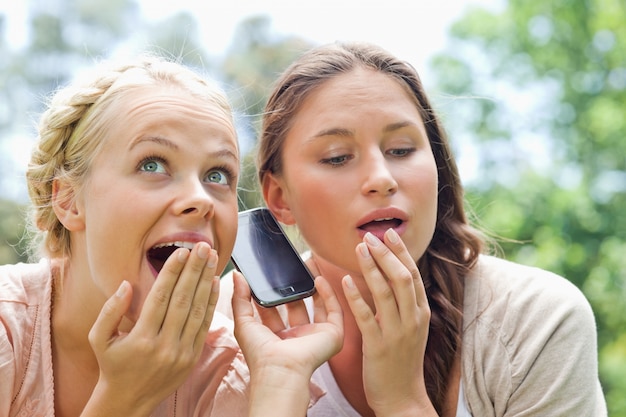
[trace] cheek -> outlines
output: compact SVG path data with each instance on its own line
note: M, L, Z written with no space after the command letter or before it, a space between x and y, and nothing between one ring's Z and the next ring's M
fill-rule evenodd
M416 259L422 256L428 246L429 246L435 231L438 213L438 187L437 176L434 174L429 187L425 187L424 194L425 199L422 205L424 213L423 219L423 223L421 226L421 235L420 244L418 250L418 256L414 257Z
M341 185L340 180L334 182L332 186L313 188L300 187L301 192L297 195L293 195L292 201L298 203L291 207L299 232L306 242L310 249L318 255L340 265L345 265L346 260L353 258L354 248L359 241L358 233L350 228L354 218L349 218L350 208L357 199L354 194L349 192L345 187Z
M332 186L321 187L319 183L311 184L304 184L298 188L298 193L291 195L290 207L299 229L307 236L311 233L317 234L324 233L335 230L338 223L345 223L345 214L347 206L346 199L352 200L349 196L349 192L337 181Z
M219 214L216 212L215 222L213 223L215 228L214 235L216 240L215 245L217 246L218 254L218 269L217 273L221 274L228 262L233 249L237 231L237 224L238 220L237 213L237 207L235 203L234 207L230 205L221 210Z

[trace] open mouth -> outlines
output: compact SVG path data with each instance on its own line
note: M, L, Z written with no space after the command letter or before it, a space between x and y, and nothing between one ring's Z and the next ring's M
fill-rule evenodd
M160 272L164 264L169 257L175 250L179 248L184 247L190 250L193 248L194 244L189 242L170 242L157 245L148 250L147 257L148 261L157 272Z
M404 222L397 218L381 218L364 224L358 227L360 229L378 236L382 236L384 232L391 228L397 228Z

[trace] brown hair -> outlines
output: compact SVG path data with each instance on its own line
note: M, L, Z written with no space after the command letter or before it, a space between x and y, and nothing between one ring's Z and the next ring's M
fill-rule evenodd
M52 207L53 184L56 179L66 181L76 193L85 182L91 165L109 131L108 124L115 123L119 101L124 99L129 91L151 85L164 85L182 89L191 95L215 104L232 122L232 111L225 95L221 89L185 66L159 57L146 55L128 62L102 62L74 83L59 90L50 98L47 110L43 113L39 122L37 144L33 151L26 174L28 189L32 204L29 230L32 234L31 257L43 255L53 257L63 257L70 254L70 234L57 217ZM69 195L62 198L73 198Z
M306 52L286 70L278 80L265 108L257 157L258 177L261 182L267 173L280 173L282 169L282 154L283 144L294 116L310 93L332 77L347 73L359 67L380 71L394 79L415 99L416 105L424 123L437 166L439 184L437 217L434 235L424 255L417 262L424 281L431 310L431 320L424 364L427 391L437 411L441 413L447 390L447 384L454 359L460 347L462 328L462 309L464 289L464 277L475 263L484 246L482 235L468 223L464 208L464 195L456 164L444 131L427 97L417 73L412 66L375 45L360 43L336 43L318 47Z

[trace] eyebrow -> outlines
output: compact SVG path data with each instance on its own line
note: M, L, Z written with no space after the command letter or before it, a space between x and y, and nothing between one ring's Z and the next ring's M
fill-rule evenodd
M342 128L332 128L323 130L313 136L315 138L326 136L332 136L353 137L355 133L351 130ZM409 121L402 121L387 125L383 128L383 132L386 133L392 132L406 127L419 127L416 123Z
M354 136L354 132L352 130L341 128L329 128L331 129L326 129L317 133L317 134L313 135L313 138L316 138L326 136L339 136L350 137Z
M142 136L132 141L129 150L131 150L135 147L142 143L148 142L155 143L159 145L167 147L174 150L178 150L179 146L175 143L165 138L157 136ZM222 149L217 151L210 153L210 157L215 158L228 158L233 160L239 164L239 156L237 152L234 152L229 149Z
M419 125L411 121L402 121L400 122L393 123L384 127L383 132L387 133L398 130L403 128L410 127L419 127Z
M211 157L216 158L228 158L233 160L238 163L239 163L239 158L238 154L228 149L223 149L215 152L211 152Z
M160 137L156 136L141 136L132 141L130 145L129 150L131 150L140 144L146 142L150 142L154 143L173 149L178 149L178 146L173 142L165 138Z

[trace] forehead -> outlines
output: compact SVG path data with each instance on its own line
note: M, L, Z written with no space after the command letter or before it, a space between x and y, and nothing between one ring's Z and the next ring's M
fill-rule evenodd
M357 68L348 72L333 77L325 81L310 92L295 112L291 127L294 128L303 123L310 124L345 122L356 122L359 126L372 120L363 116L371 116L378 120L383 117L422 120L419 102L410 89L405 83L391 75L377 70L366 68Z
M354 107L365 104L382 106L382 103L403 101L412 107L419 108L419 104L417 99L406 84L392 75L374 69L358 67L350 71L333 77L325 81L315 88L303 101L301 107L309 107L313 105L319 105L329 109L336 109L336 105L343 108Z
M110 104L103 117L109 130L108 137L133 137L146 131L168 126L185 130L197 130L211 136L217 133L222 137L231 141L238 148L235 129L230 111L209 98L201 98L177 87L163 86L146 86L128 91L118 97Z

